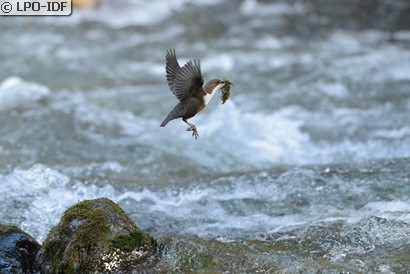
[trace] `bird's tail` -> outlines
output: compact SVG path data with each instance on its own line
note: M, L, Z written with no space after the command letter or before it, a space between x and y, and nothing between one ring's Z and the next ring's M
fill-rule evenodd
M175 106L173 110L169 113L161 124L160 126L162 127L166 126L168 122L174 119L181 117L180 114L181 107L179 103L178 105Z

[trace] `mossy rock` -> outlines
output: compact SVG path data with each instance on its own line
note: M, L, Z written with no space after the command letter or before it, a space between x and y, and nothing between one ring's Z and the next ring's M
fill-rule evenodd
M65 212L59 224L51 229L40 252L38 260L42 267L42 273L88 273L118 271L124 271L132 269L138 269L138 265L142 264L148 258L153 257L155 246L155 240L147 234L142 231L133 221L129 219L121 208L111 200L104 198L94 200L86 200L75 205Z

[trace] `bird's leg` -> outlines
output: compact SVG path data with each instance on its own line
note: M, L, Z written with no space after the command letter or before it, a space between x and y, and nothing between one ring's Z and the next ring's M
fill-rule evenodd
M185 130L188 131L192 131L192 136L195 137L196 140L199 136L198 131L195 125L194 125L190 123L185 119L182 120L190 126Z

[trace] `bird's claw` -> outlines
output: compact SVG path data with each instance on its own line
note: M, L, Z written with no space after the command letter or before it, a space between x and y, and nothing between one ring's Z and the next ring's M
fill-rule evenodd
M197 130L196 126L191 124L186 130L187 131L197 131Z
M188 131L192 131L192 137L195 137L196 140L199 136L196 126L193 125L189 127L185 130Z
M199 136L198 132L196 131L198 130L193 130L192 134L193 138L194 136L196 140Z

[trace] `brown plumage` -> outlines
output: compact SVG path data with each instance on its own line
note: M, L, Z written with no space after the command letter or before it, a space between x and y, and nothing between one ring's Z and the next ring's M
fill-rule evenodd
M192 131L192 136L198 138L199 136L198 131L195 125L194 125L187 121L205 108L209 101L219 88L223 86L224 82L218 79L214 79L210 81L203 87L204 81L201 72L199 60L189 61L181 68L179 64L174 49L166 51L166 77L171 91L180 102L174 107L161 124L161 128L167 125L169 121L180 118L189 125L186 131Z

